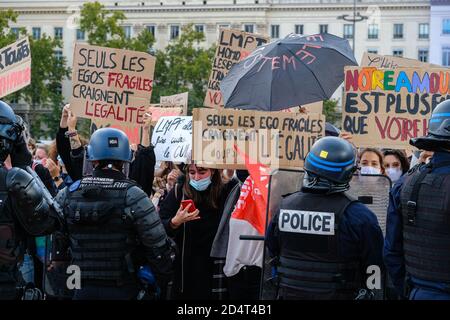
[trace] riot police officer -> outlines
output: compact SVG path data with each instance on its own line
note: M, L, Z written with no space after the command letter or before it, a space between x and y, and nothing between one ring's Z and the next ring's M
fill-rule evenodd
M347 140L335 137L323 137L315 143L306 158L304 167L305 173L302 189L283 198L269 226L267 241L270 253L277 259L278 287L278 299L355 299L361 289L366 288L367 267L372 265L377 266L380 272L382 268L382 256L383 236L376 217L367 207L345 193L350 188L349 183L356 168L356 150Z
M57 214L50 205L49 199L44 198L42 188L34 178L23 169L31 165L32 157L27 147L23 134L24 129L22 119L14 114L10 106L4 102L0 100L0 299L18 299L22 294L18 288L22 281L17 267L19 262L23 260L25 240L27 235L41 235L54 231L59 225ZM4 162L10 155L12 169L6 170Z
M131 161L132 154L127 136L121 131L110 127L94 131L86 151L86 157L94 167L93 175L75 182L68 188L63 189L57 196L57 200L63 208L67 231L70 242L71 264L79 267L81 278L81 289L76 288L73 299L135 299L139 292L139 283L136 275L141 265L149 265L155 274L161 288L169 280L172 272L172 248L160 219L147 195L122 172L124 163Z
M411 299L441 299L450 300L450 99L442 102L435 108L429 121L429 128L427 136L409 140L410 144L420 149L434 152L430 162L415 166L396 183L391 192L387 218L387 229L384 250L384 257L386 266L398 294Z

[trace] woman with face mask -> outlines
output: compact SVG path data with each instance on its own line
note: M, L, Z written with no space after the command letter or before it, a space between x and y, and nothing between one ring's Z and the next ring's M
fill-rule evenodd
M406 173L409 169L409 162L404 152L400 150L392 149L383 151L384 157L384 167L387 175L391 180L393 184L398 181L402 175Z
M214 271L214 259L210 257L211 247L218 228L226 198L237 181L234 179L224 184L220 170L205 168L191 164L184 167L184 183L177 183L160 205L160 216L169 236L173 237L178 247L178 252L175 262L175 273L172 291L174 299L214 299L213 293L214 283L213 279ZM192 211L189 205L183 209L182 200L192 200L196 210Z
M360 159L360 173L363 174L375 175L378 174L386 174L383 165L383 155L378 149L372 148L367 148L362 150L359 157Z

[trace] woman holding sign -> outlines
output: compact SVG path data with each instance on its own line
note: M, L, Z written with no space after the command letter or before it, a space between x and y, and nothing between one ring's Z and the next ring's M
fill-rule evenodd
M211 248L221 217L225 200L236 181L232 180L227 183L223 182L219 170L200 167L190 163L184 167L185 183L175 185L161 204L160 215L168 235L174 237L179 249L175 262L174 297L178 299L213 299L213 289L214 259L210 257Z

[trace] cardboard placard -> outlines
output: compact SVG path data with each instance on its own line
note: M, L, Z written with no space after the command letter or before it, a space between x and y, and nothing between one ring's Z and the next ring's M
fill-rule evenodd
M431 67L436 68L442 68L442 66L437 65L423 62L413 59L400 57L385 55L381 55L370 53L364 52L361 62L361 66L366 66L371 67L382 68L395 69L401 67L406 67L429 68Z
M10 45L0 49L0 98L8 95L25 87L31 83L31 52L28 37L19 40Z
M244 59L246 57L257 47L270 41L270 37L262 35L251 33L233 29L220 29L216 52L213 62L211 74L209 80L205 99L204 100L204 106L218 108L223 107L223 100L219 85L221 81L227 74L233 65Z
M78 117L87 118L99 118L113 124L130 127L143 124L143 116L150 103L153 86L153 77L156 59L148 53L119 49L108 48L75 43L72 79L72 89L71 108Z
M427 135L428 121L432 111L440 102L450 98L450 69L434 69L403 68L389 69L380 69L368 67L346 67L344 85L345 91L343 103L343 130L353 134L353 142L359 147L377 147L403 149L411 148L408 141L412 138Z
M186 162L191 155L192 141L192 116L170 116L160 118L153 131L152 138L152 144L154 148L156 159L158 161Z
M169 96L160 96L160 103L161 107L170 108L176 107L179 108L183 108L183 115L187 115L188 107L188 92L184 92L184 93L177 94Z
M91 134L97 130L98 129L109 127L118 129L124 132L127 136L130 144L139 144L141 143L142 131L142 127L136 126L137 127L122 126L119 124L115 123L111 123L107 120L99 119L100 118L95 118L91 120Z
M245 169L245 160L236 152L235 145L249 156L253 163L259 162L274 169L283 168L299 168L303 166L303 162L313 143L325 134L325 117L321 114L311 113L307 114L279 112L248 111L227 109L222 110L202 108L195 108L193 114L193 159L198 165L215 168Z
M152 122L158 122L161 117L176 116L180 116L185 115L183 107L161 107L161 105L157 104L151 104L151 106L147 109L152 115Z

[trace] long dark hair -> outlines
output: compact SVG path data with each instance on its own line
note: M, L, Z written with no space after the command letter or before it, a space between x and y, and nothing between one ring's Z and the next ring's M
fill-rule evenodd
M206 200L208 201L211 207L215 209L219 208L220 199L223 183L221 175L219 170L215 169L211 169L211 183L209 193L207 198L203 199L200 194L200 193L190 186L189 167L194 164L184 166L185 176L185 181L183 187L183 192L186 197L193 200L195 204L199 204Z

